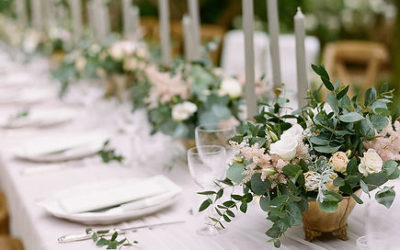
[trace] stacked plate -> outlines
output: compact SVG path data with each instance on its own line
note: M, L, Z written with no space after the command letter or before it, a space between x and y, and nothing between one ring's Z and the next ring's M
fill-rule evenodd
M102 132L89 132L85 133L81 132L79 133L65 133L61 135L44 135L39 138L35 138L20 146L14 150L14 156L17 158L29 161L46 163L81 159L96 154L102 147L107 138Z
M143 179L135 178L122 178L87 184L83 184L58 192L51 197L39 203L47 212L57 217L85 224L109 224L116 223L144 216L158 211L172 205L176 200L181 192L181 188L164 176L157 176Z
M31 127L40 128L53 126L62 124L70 121L77 116L78 112L76 109L68 108L59 108L45 109L35 108L37 109L21 111L6 117L0 117L0 127L9 129L13 129Z

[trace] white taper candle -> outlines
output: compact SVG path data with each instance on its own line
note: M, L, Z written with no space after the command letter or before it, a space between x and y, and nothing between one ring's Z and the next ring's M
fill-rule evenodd
M244 36L245 56L245 74L246 88L245 92L247 111L247 117L250 118L256 115L257 109L257 102L255 92L255 83L254 50L254 21L253 0L242 0L242 8Z
M70 0L71 13L72 23L73 36L76 43L77 43L80 41L82 34L82 28L83 24L82 19L82 5L81 0Z
M275 89L281 87L281 67L280 63L279 40L279 18L278 11L277 0L267 0L268 18L269 31L270 43L270 50L272 66L273 80L273 85Z
M18 20L18 22L20 26L25 28L27 26L28 22L27 10L26 1L24 0L17 0L15 3L16 12Z
M169 4L169 0L158 0L160 26L161 49L162 53L162 64L165 66L169 66L171 62L171 54L170 39L170 35Z
M299 108L307 104L306 95L308 88L308 82L306 62L305 41L305 20L304 16L299 6L296 14L294 18L295 27L296 47L296 54L297 76L297 91Z
M192 61L195 57L194 56L194 46L193 25L192 20L190 16L186 15L185 14L182 20L183 29L184 43L184 50L185 60L188 62Z
M130 20L130 13L132 5L132 0L123 0L122 5L121 4L122 8L123 20L122 18L123 24L123 34L125 39L131 39L132 37L132 25L129 23L133 20Z
M39 30L43 30L43 23L42 10L41 1L39 0L31 0L31 10L32 24L35 29Z
M201 27L200 14L198 0L188 0L189 13L190 13L191 18L193 26L193 36L194 36L193 40L194 44L193 45L195 49L193 52L195 58L199 58L201 49L200 47L201 45Z

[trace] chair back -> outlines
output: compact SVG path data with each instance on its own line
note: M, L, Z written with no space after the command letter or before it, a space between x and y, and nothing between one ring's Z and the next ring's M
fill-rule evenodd
M333 81L339 81L343 84L348 85L350 84L361 89L367 89L376 85L378 79L379 71L388 61L389 56L385 47L379 43L362 41L341 41L339 42L331 43L326 45L323 56L323 61L325 66Z

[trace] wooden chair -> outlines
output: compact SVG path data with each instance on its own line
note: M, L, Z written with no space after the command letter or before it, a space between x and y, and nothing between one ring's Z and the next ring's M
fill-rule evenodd
M379 43L360 41L342 41L338 42L332 43L326 45L323 55L323 62L333 81L339 80L342 84L349 85L347 84L356 85L360 89L367 89L377 84L379 72L388 61L389 56L385 47Z
M207 24L203 24L201 28L201 32L202 40L203 44L209 41L213 41L216 37L220 38L217 50L212 52L210 56L212 60L215 64L218 64L221 52L223 39L224 35L226 31L222 26L216 25ZM173 56L178 56L183 54L183 31L182 22L175 20L171 20L170 25L171 25L172 51ZM157 19L153 17L141 17L141 26L143 33L145 39L152 42L159 42L159 24Z
M5 195L2 193L0 193L0 235L8 235L9 233L9 216L7 204ZM0 249L2 249L1 247Z
M8 236L0 236L0 250L24 250L23 244L22 243L19 239Z

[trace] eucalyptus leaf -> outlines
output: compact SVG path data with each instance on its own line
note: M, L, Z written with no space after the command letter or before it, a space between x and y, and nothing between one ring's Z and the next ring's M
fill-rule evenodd
M373 115L371 118L371 122L376 130L379 131L380 131L389 125L389 121L386 117L379 115Z
M317 151L317 152L330 154L331 153L337 152L341 146L341 145L337 146L318 146L313 148Z
M262 195L264 194L270 189L271 185L269 181L268 180L264 180L264 182L261 178L261 174L258 173L253 175L250 182L252 191L256 194L258 195Z
M380 190L376 193L375 198L378 202L388 208L390 208L394 200L395 196L395 192L393 189L393 187L389 187L385 186L382 190Z
M238 163L234 162L228 169L226 177L236 183L240 183L245 177L245 175L243 175L243 172L245 169L243 164Z
M360 121L364 119L364 117L360 114L356 112L352 112L339 116L339 120L346 123L351 123Z

